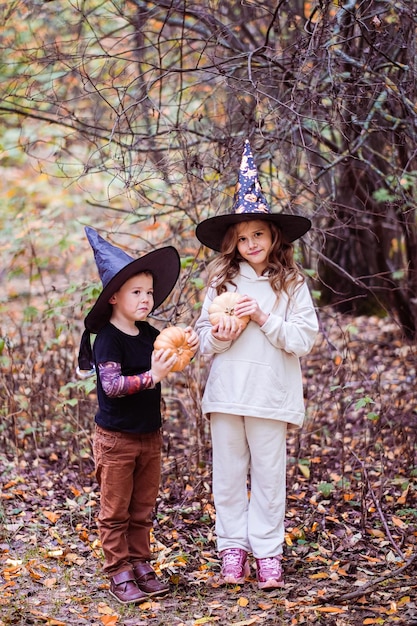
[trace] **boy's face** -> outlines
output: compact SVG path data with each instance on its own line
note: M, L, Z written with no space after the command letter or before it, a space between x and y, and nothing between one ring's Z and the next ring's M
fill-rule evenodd
M134 276L127 280L122 286L109 300L113 307L113 314L118 320L122 319L128 323L132 323L144 320L150 313L154 305L153 286L153 276L142 273Z

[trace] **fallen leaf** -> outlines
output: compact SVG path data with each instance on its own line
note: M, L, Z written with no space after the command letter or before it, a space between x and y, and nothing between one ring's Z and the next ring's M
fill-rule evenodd
M273 604L272 603L260 602L258 604L259 608L266 611L271 609L273 606Z
M299 463L298 466L298 468L302 474L306 479L309 479L310 477L310 469L307 465Z
M67 626L67 624L66 623L59 620L57 620L47 615L35 610L31 610L30 613L40 620L46 622L47 626Z
M346 612L347 609L345 608L329 606L313 606L311 607L305 607L311 610L313 610L322 613L332 613L334 614Z
M118 621L118 616L116 615L105 615L101 617L100 620L104 626L114 626Z
M52 523L55 524L59 519L60 517L61 516L56 513L50 511L44 510L42 512L45 517Z
M394 525L402 529L406 528L407 526L400 518L394 515L391 518Z

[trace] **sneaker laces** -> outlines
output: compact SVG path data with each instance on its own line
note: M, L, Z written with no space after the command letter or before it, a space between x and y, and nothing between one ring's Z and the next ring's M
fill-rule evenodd
M240 550L235 550L231 549L227 551L226 551L224 555L223 556L223 565L227 567L231 566L232 567L233 567L241 565L241 555L239 551Z
M279 578L282 574L280 561L275 557L268 557L260 560L260 567L262 576L266 578Z

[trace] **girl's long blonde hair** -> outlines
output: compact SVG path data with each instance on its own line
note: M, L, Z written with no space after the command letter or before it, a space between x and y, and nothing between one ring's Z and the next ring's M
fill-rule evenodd
M304 277L294 259L294 252L293 245L285 241L279 228L272 222L265 220L269 227L272 235L272 242L268 257L268 265L264 272L268 277L272 288L277 295L284 290L289 295L297 285L304 281ZM211 262L208 267L208 284L214 286L218 295L226 290L225 283L229 282L233 284L233 280L239 272L239 267L243 259L240 255L237 248L238 237L237 230L238 225L234 224L228 228L223 240L220 255Z

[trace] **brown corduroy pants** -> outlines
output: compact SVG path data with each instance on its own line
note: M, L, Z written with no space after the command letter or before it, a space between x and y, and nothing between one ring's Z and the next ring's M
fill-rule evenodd
M104 572L111 577L131 567L135 561L151 560L150 542L150 532L152 525L152 516L160 485L162 440L161 431L143 434L135 434L107 431L96 425L93 446L96 476L100 489L100 509L97 522L104 556Z

